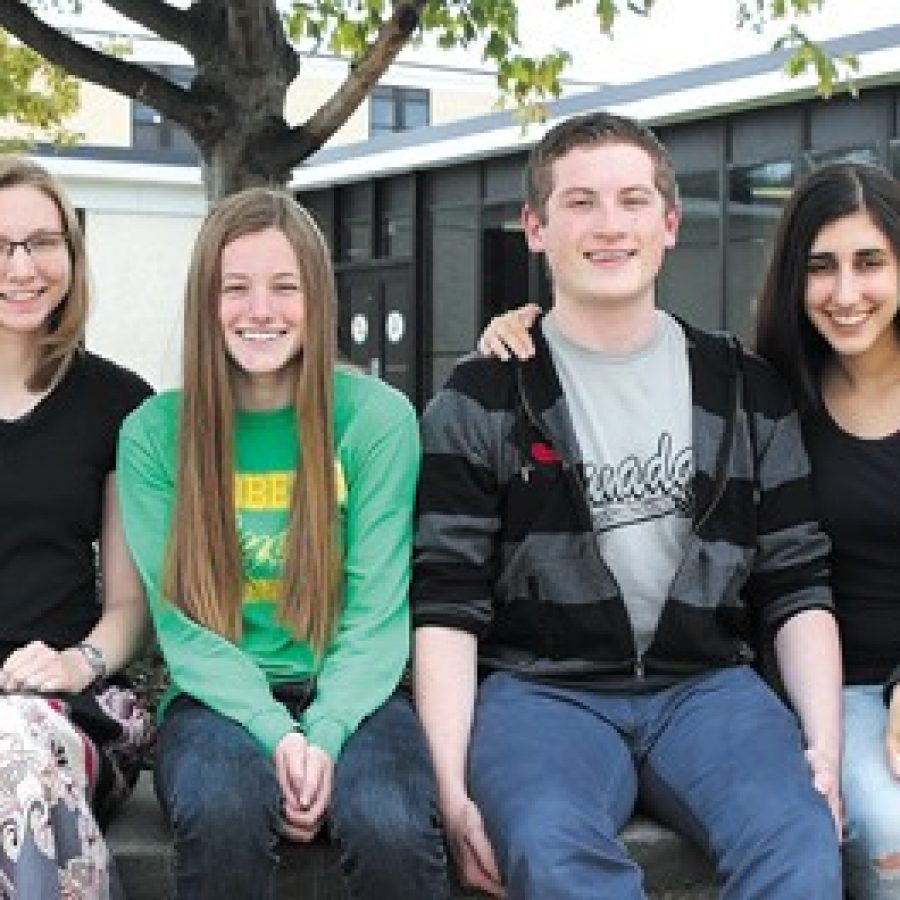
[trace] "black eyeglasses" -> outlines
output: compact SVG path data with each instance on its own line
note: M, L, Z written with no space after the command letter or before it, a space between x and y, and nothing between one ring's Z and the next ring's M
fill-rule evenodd
M51 259L67 245L67 235L62 232L39 232L17 241L0 237L0 266L5 267L12 258L16 248L20 247L36 262Z

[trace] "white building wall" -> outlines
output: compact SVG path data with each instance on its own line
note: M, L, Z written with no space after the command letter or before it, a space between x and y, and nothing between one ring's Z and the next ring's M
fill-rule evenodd
M88 324L87 341L89 348L136 371L157 388L176 386L180 380L181 327L184 286L191 251L206 205L197 169L52 158L41 159L62 181L76 207L84 214L87 249L94 300Z
M94 304L89 322L87 340L89 348L136 371L157 388L173 387L179 383L184 285L192 246L199 226L200 218L175 215L136 215L119 212L88 212L86 216L86 236L94 290Z

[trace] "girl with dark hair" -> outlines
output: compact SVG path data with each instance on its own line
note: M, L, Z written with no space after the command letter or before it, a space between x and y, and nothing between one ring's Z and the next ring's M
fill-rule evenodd
M796 187L780 219L758 310L756 348L790 385L801 415L822 521L832 540L832 584L843 646L844 688L842 785L845 819L845 880L853 900L899 900L900 892L900 498L900 183L878 167L837 163L817 170ZM534 350L527 330L540 310L532 304L493 318L478 343L482 351L502 357L529 357Z
M823 523L832 540L832 582L842 639L845 679L842 784L846 821L844 854L847 888L856 900L900 899L900 637L900 318L897 313L900 281L900 183L882 170L864 165L837 164L817 170L797 187L782 214L760 302L756 338L758 352L773 363L792 388L799 406Z
M159 395L127 419L120 442L121 495L126 535L142 577L173 689L163 701L156 776L159 798L174 828L178 898L269 898L273 895L277 838L309 843L326 824L337 843L352 898L439 899L448 895L442 840L436 822L436 797L427 748L408 699L396 691L409 654L408 591L414 491L420 461L416 416L408 401L386 384L335 364L335 285L328 248L310 216L285 193L254 188L225 199L205 220L195 245L186 291L183 389Z
M61 186L45 169L22 157L0 157L0 462L0 711L0 897L107 898L115 886L110 859L96 820L126 788L110 739L125 735L119 718L134 696L103 684L106 677L122 667L140 646L147 620L140 583L126 549L115 494L115 453L117 436L122 419L151 392L139 377L83 349L89 289L84 238L77 218ZM128 723L133 735L146 720L138 716Z

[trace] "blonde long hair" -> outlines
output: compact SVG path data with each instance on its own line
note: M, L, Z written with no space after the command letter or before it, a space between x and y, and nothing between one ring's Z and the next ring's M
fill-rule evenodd
M52 201L59 211L67 243L71 269L69 290L58 307L50 314L46 332L39 344L35 364L27 383L28 389L32 391L45 390L61 376L84 341L89 304L89 290L84 235L77 216L60 183L44 168L31 160L15 155L0 155L0 190L21 186L27 186L38 190Z
M189 270L185 301L183 393L178 450L177 485L163 586L165 596L201 624L235 642L241 637L243 572L234 507L234 424L236 403L231 378L233 364L228 357L218 315L223 247L242 236L273 228L283 232L295 252L305 297L305 337L294 395L300 446L287 532L279 616L297 638L306 640L321 654L332 637L340 611L341 558L338 535L333 432L333 373L335 362L335 282L328 247L310 215L285 193L254 187L224 199L207 217L197 238Z

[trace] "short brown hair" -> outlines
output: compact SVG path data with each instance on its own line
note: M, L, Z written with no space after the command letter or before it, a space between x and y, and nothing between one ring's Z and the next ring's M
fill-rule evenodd
M76 214L62 186L50 172L35 162L17 155L0 155L0 190L22 186L34 188L50 199L58 209L66 239L71 267L69 288L59 307L51 313L46 334L40 344L34 369L28 381L29 390L45 390L58 378L69 364L78 348L83 345L89 304L89 290L84 236Z
M667 150L651 130L632 119L603 112L597 112L570 118L551 128L531 151L527 169L526 203L543 221L546 216L546 205L553 188L552 164L577 147L599 144L630 144L644 150L653 161L654 183L664 198L667 210L679 205L679 191L671 159Z

